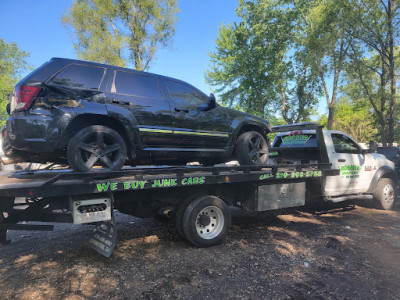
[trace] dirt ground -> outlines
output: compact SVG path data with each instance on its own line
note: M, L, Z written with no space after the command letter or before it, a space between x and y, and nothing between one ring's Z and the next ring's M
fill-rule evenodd
M400 299L400 207L391 212L375 209L369 205L348 202L319 208L306 208L285 210L273 213L250 213L236 209L232 210L232 227L224 244L209 248L196 248L184 240L176 231L173 222L164 222L154 219L138 219L117 213L118 242L113 255L108 260L95 252L86 245L93 227L85 225L57 224L54 232L11 232L8 236L14 240L10 245L0 247L0 299L7 299L324 299Z

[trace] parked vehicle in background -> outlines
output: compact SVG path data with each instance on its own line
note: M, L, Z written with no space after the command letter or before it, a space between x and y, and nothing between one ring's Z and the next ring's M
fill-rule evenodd
M214 95L207 96L196 88L182 81L164 76L96 63L69 59L53 58L30 74L17 84L9 100L8 111L10 115L2 132L4 143L3 147L5 154L10 160L32 162L51 162L64 163L66 160L75 171L118 170L125 164L184 164L191 161L197 161L206 165L237 159L242 164L265 164L268 159L268 142L267 135L271 130L269 122L261 118L223 107L217 104Z
M397 174L399 175L400 173L400 150L398 147L392 146L388 146L390 147L377 147L377 152L383 155L390 160L395 163L395 169Z

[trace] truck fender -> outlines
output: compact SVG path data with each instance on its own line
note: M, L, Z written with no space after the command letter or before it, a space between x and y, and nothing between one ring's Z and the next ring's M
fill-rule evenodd
M380 179L384 177L393 179L394 181L395 186L397 186L397 177L396 173L394 169L388 166L381 166L376 172L371 182L368 191L367 189L367 193L373 193L375 190L377 186Z

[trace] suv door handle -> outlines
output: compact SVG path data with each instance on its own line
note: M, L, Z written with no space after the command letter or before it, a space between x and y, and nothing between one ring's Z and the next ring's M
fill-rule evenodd
M175 108L174 110L177 112L182 112L189 113L189 110L187 109L183 109Z
M126 101L121 101L113 99L112 102L112 103L124 105L130 105L130 102Z
M338 162L345 162L347 160L343 159L338 159Z

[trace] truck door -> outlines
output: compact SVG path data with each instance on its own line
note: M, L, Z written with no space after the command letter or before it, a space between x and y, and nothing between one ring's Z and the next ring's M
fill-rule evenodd
M343 133L338 132L336 133L330 133L331 137L326 139L328 151L332 168L340 170L340 174L336 176L330 176L326 177L324 193L324 196L335 196L360 193L365 192L368 188L372 178L374 161L373 156L364 152L360 145L351 138ZM328 140L332 144L328 146Z

